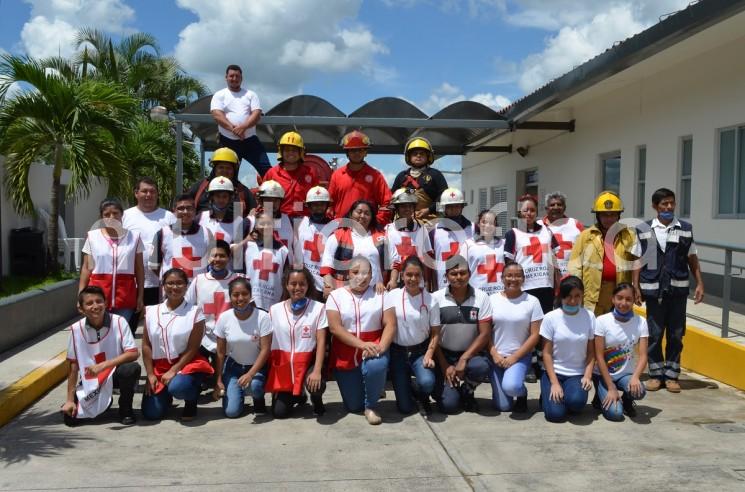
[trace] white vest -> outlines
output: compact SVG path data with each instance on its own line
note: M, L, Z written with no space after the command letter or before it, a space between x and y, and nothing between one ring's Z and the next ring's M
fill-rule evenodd
M447 286L446 269L448 259L457 254L461 254L461 248L465 243L468 236L464 230L451 231L438 227L433 230L433 238L432 245L435 256L435 267L437 279L437 290L441 289Z
M513 227L515 238L515 261L523 267L525 278L522 290L529 290L537 288L553 287L553 281L554 269L553 265L554 257L551 247L552 239L552 234L547 227L542 226L537 233L528 233Z
M208 264L211 233L207 227L199 226L199 230L194 234L174 234L172 227L165 227L162 231L162 261L160 273L160 278L168 270L174 267L182 269L190 280L201 273L205 272Z
M240 216L233 218L232 222L223 222L210 217L210 212L207 210L200 213L198 221L202 227L210 230L216 240L223 240L230 244L239 242L244 239L243 234L243 229L244 219Z
M152 349L152 360L166 359L173 364L186 350L188 346L188 341L196 321L202 315L199 307L185 300L179 307L172 311L169 310L165 302L160 304L146 307L146 320L148 336Z
M288 256L288 249L284 245L276 250L269 248L260 248L256 242L251 241L246 243L245 262L247 275L250 279L251 293L256 306L266 310L279 301L282 295L282 281L284 269Z
M573 246L582 230L581 225L575 218L562 218L547 226L552 233L558 243L556 251L556 257L557 263L561 271L562 276L567 275L567 267ZM544 220L544 227L546 225Z
M466 241L465 255L469 264L470 276L469 282L471 286L482 290L490 295L494 293L500 292L504 289L502 281L502 272L504 268L504 240L500 239L491 244L482 241L476 242L473 238Z
M231 272L223 279L214 279L208 271L195 277L190 285L186 295L186 300L191 304L198 306L204 314L205 320L205 332L202 342L202 346L209 351L214 353L216 350L216 337L214 330L217 321L222 313L231 308L230 300L228 290L228 284L234 279L239 277L240 275Z
M308 217L303 217L298 226L293 253L293 266L305 266L313 276L315 281L315 287L319 292L323 292L323 279L320 273L321 262L327 239L324 229L330 224L320 224L311 222ZM332 224L327 231L332 231L334 227Z
M271 306L269 313L272 321L272 351L277 350L291 354L313 352L316 347L316 330L325 328L325 326L319 326L319 321L325 321L325 304L309 299L305 312L300 316L295 318L291 310L284 301Z
M416 256L423 260L424 255L432 252L432 248L427 230L423 227L417 224L412 231L404 229L397 229L395 221L386 225L385 229L387 242L387 248L386 269L400 269L403 262L408 256Z

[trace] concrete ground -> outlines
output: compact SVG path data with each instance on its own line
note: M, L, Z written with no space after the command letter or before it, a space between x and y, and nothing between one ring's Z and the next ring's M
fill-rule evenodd
M336 385L330 382L326 397L328 413L317 419L307 405L289 420L279 421L250 412L235 421L223 418L218 402L201 405L196 421L183 425L176 420L182 408L175 408L170 418L159 423L141 422L126 429L116 421L116 403L99 422L71 428L64 427L58 410L64 399L64 385L59 386L0 430L0 490L132 489L177 490L330 490L588 490L609 488L631 490L745 490L745 394L711 381L685 375L682 394L675 395L660 390L639 403L637 418L619 423L607 422L590 407L567 423L550 425L537 410L538 385L529 385L529 413L524 415L499 414L489 408L490 387L484 384L477 390L482 413L447 416L436 413L429 418L398 415L390 388L381 408L384 425L370 427L360 415L345 415Z

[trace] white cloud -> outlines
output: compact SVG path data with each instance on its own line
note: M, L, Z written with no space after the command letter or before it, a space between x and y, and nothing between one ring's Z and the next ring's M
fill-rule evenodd
M75 34L79 28L89 26L113 33L122 33L130 31L127 26L134 18L134 10L125 4L123 0L26 0L31 6L31 19L24 24L21 33L21 46L28 56L43 57L60 55L69 57L74 51L73 43Z
M362 0L274 0L265 2L225 0L177 0L178 6L194 13L198 20L182 29L175 51L176 57L186 70L201 77L214 91L224 86L224 71L227 64L238 63L244 70L245 85L260 94L264 108L268 108L284 98L299 92L304 82L317 73L334 74L345 72L358 72L378 82L395 78L395 71L379 64L375 57L388 53L386 46L375 37L368 27L356 21Z
M547 39L543 51L529 55L521 62L516 81L522 91L529 92L560 76L611 47L616 43L642 31L658 21L659 16L685 7L689 0L667 0L651 1L647 0L617 1L609 3L586 0L524 0L517 2L525 8L515 13L508 13L505 18L513 24L559 30L556 34Z
M473 17L481 17L503 12L506 8L506 0L382 0L385 5L390 8L411 8L415 7L426 8L435 7L446 13L460 13L464 12Z
M498 110L510 104L510 100L506 97L502 95L489 93L481 93L466 97L463 91L458 87L446 82L444 82L432 92L427 100L423 102L420 106L423 110L431 115L443 108L458 101L468 100L477 102L491 107L496 110Z

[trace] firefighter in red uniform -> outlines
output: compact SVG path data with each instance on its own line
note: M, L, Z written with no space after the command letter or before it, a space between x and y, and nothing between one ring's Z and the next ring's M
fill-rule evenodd
M304 163L305 149L302 137L299 133L292 131L284 133L279 141L278 164L269 170L264 177L264 180L273 180L279 183L286 192L280 206L281 213L285 214L292 219L309 215L309 211L304 203L308 190L319 184L319 178L315 170Z
M353 203L359 200L366 200L378 205L377 220L378 224L382 226L391 221L391 212L389 208L391 197L391 192L382 173L375 169L365 162L367 151L370 147L370 140L364 133L355 130L345 135L342 141L342 146L346 152L349 161L347 165L334 171L330 179L329 190L332 199L333 217L340 218L346 215Z

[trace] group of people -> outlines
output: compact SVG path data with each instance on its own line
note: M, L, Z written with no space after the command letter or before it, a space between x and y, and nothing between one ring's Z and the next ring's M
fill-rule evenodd
M182 421L195 419L200 394L207 391L222 404L226 418L237 418L245 412L245 398L250 395L254 412L285 418L309 399L316 414L324 414L323 392L330 377L337 382L346 411L363 413L370 424L381 424L378 402L390 378L399 412L431 414L433 401L441 412L478 411L475 387L490 382L493 406L500 411L527 411L527 382L540 380L540 404L548 421L561 421L586 406L590 389L595 386L595 406L611 421L635 414L634 401L662 387L677 393L690 276L696 280L695 301L700 303L704 294L691 225L675 217L675 194L664 187L651 195L656 218L630 226L620 220L624 205L617 194L604 190L591 208L597 220L589 228L566 216L566 197L558 192L545 196L545 216L540 219L538 198L526 194L518 200L519 223L501 235L495 210L481 210L474 224L464 216L464 193L450 186L434 166L434 149L424 137L411 138L403 150L407 166L389 188L382 174L365 161L371 142L362 131L350 131L341 141L349 163L333 172L327 187L321 187L315 170L304 163L305 148L301 134L291 131L280 137L277 165L264 171L256 195L237 180L241 157L229 145L213 152L210 176L174 199L172 212L159 208L155 180L140 178L134 190L136 205L126 210L117 199L104 200L83 249L78 308L84 318L72 326L68 354L71 363L63 414L68 424L99 415L110 406L115 385L119 390L119 415L123 424L134 424L133 397L141 372L134 334L142 320L142 359L147 377L140 411L146 420L163 419L176 398L184 401ZM229 111L242 96L235 91L236 70L229 66L226 76L230 100L224 93L216 117L222 137L242 142L259 117L243 108L244 120ZM634 312L634 304L646 303L646 320ZM642 385L641 377L648 365L650 378Z

